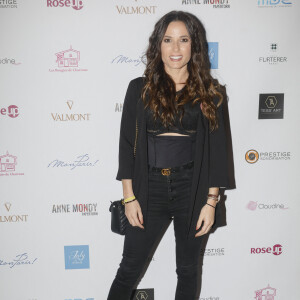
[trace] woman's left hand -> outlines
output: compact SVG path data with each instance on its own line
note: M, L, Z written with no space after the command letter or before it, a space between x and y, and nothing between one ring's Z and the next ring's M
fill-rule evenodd
M196 233L195 237L198 237L207 233L210 229L214 222L215 216L215 208L205 204L202 208L200 214L196 227L196 231L197 230L201 227L201 225L204 220L204 223L202 229L198 232ZM213 200L208 200L207 203L212 204L210 205L216 206L216 202Z

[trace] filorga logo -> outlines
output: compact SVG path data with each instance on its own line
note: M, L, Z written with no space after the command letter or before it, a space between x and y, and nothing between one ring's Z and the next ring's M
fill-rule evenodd
M16 3L19 1L15 0L1 0L0 3L0 7L1 9L6 8L17 8L18 4Z
M36 262L37 258L31 259L29 259L28 255L25 251L25 253L19 254L15 256L15 258L5 261L7 260L0 259L0 267L3 266L9 266L9 268L12 268L16 266L22 266L26 265L26 266L34 264Z
M70 170L73 170L78 167L95 167L97 163L100 160L90 161L90 158L88 154L86 154L78 156L76 160L69 162L62 161L58 159L53 160L53 161L48 164L48 169L49 167L56 168L70 168Z
M72 121L90 121L90 119L91 113L81 113L77 112L75 113L51 113L52 119L55 121L61 121L65 122ZM74 105L74 101L70 100L69 99L66 103L69 110L72 111L73 105Z
M19 173L15 172L16 170L17 160L17 156L12 155L7 151L5 155L1 155L0 158L0 176L13 176L24 175L24 173Z
M18 106L14 105L11 105L6 108L0 108L0 114L4 116L7 116L11 118L15 118L19 116L19 110Z
M248 210L255 211L256 209L261 210L268 210L273 211L278 209L282 209L283 210L288 209L288 207L285 207L284 204L280 204L274 203L273 204L259 203L256 201L249 201L246 207L247 207Z
M265 8L274 8L291 7L292 5L292 1L290 0L257 0L257 3L258 7Z
M259 59L259 63L265 63L271 65L276 65L282 63L287 63L287 58L288 57L279 55L278 50L278 44L276 43L271 43L269 47L270 54L269 54L265 56L260 56Z
M260 289L255 291L255 300L275 300L276 293L276 289L269 286L271 285L267 284L269 285L265 288Z
M11 208L12 204L8 202L7 201L4 205L6 212L3 216L1 213L0 218L0 223L14 223L23 222L27 222L28 215L23 214L21 215L12 213L11 210Z
M182 5L191 5L189 4L204 5L209 6L213 8L230 8L230 1L228 0L182 0Z
M291 152L286 152L280 151L274 152L276 151L264 152L260 152L259 154L257 150L251 149L252 150L248 150L245 155L245 159L248 163L252 164L257 162L259 160L290 160L291 158Z
M76 10L81 10L83 7L83 0L47 0L47 7L71 7Z
M251 254L267 254L265 253L271 254L271 253L277 256L281 254L282 252L282 245L278 244L277 244L272 247L263 247L251 248L250 251Z
M75 213L81 213L82 216L94 216L98 215L97 207L97 203L86 203L82 204L54 204L52 207L52 213L58 214Z
M71 48L73 47L71 45L70 48L66 50L61 51L57 53L55 53L56 57L56 59L55 63L56 63L58 68L53 69L49 69L49 72L73 72L88 71L88 69L85 69L79 68L80 55L80 51Z
M259 110L258 119L283 119L284 109L284 94L282 93L277 93L275 94L260 94L259 97Z
M139 300L154 300L154 289L149 288L147 289L136 289L134 290L134 294L132 298L132 299Z
M149 5L141 5L137 4L137 5L135 4L141 0L132 0L132 3L133 1L135 5L130 5L126 6L124 5L116 5L116 10L118 14L125 15L144 15L155 14L156 12L157 6Z
M203 256L221 256L225 255L225 249L223 248L201 248L200 251L200 255Z

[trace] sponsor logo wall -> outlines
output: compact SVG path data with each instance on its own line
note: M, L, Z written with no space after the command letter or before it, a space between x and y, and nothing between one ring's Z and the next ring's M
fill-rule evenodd
M149 37L157 20L171 10L183 10L196 14L206 26L211 72L227 89L236 183L237 189L225 191L226 198L227 224L211 234L199 253L203 266L200 300L300 300L300 293L297 287L299 270L297 250L300 246L297 220L300 207L298 185L299 172L298 101L300 94L298 87L299 67L298 52L299 4L293 0L248 0L244 1L220 0L171 1L145 0L117 0L109 2L76 0L46 0L38 1L0 0L1 43L0 48L0 230L2 247L0 253L1 300L105 300L121 260L124 238L111 232L109 207L111 202L122 197L122 186L115 178L117 171L120 121L126 89L130 80L143 74L146 62L144 56ZM134 294L136 300L154 300L174 299L177 281L174 228L169 226Z

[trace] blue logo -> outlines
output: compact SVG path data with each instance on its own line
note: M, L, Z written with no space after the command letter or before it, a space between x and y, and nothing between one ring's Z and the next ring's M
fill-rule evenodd
M89 246L87 245L76 245L74 246L64 246L65 264L65 269L88 269L90 268L89 257Z
M293 3L288 0L258 0L258 6L287 6L292 4Z
M211 65L211 69L218 69L218 42L208 42L208 52L209 58Z

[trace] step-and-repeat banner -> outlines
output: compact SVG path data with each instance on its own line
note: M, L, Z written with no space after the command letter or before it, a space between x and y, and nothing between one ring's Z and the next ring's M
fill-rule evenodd
M183 10L196 14L206 27L213 76L226 85L229 99L228 105L232 137L236 185L236 189L226 191L227 226L218 229L209 236L206 246L201 253L203 261L201 300L300 300L298 252L300 246L298 226L299 207L299 137L298 133L299 107L299 3L295 0L113 0L109 1L73 0L0 0L1 41L0 46L0 127L0 300L105 300L121 259L124 237L111 232L109 206L111 201L122 197L122 184L116 180L120 121L125 93L130 80L143 74L145 67L142 57L146 49L149 37L157 20L170 10ZM137 288L135 299L173 300L177 281L175 261L175 245L174 230L171 222L152 259L148 269Z

